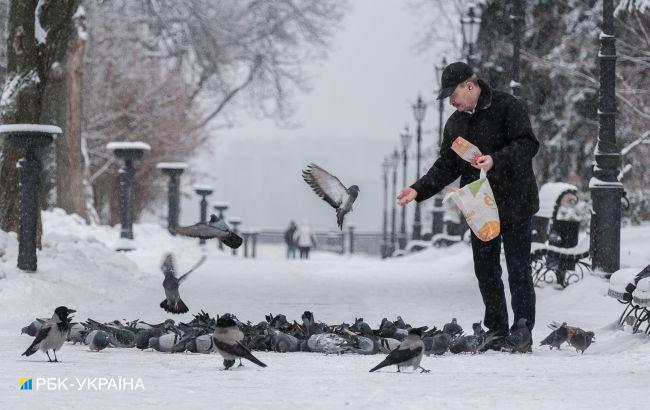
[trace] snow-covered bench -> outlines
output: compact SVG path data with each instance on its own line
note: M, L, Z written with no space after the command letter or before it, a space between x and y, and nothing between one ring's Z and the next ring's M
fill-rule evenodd
M647 267L639 272L639 268L630 268L622 269L611 275L608 295L616 299L625 306L624 310L619 319L620 325L630 324L634 332L638 332L641 327L645 325L645 333L650 334L650 264Z
M578 200L577 194L579 190L573 185L560 182L544 184L539 190L540 209L533 218L531 256L534 284L538 285L543 282L550 283L557 282L562 288L580 280L584 275L584 271L591 268L588 259L590 255L590 235L584 235L579 239L580 220L571 207L563 205L568 199L575 205Z

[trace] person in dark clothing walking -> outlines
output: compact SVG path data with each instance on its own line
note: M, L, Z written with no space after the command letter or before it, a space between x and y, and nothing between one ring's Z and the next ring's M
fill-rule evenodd
M294 237L297 227L294 221L290 221L289 225L287 229L284 233L284 239L287 246L287 256L286 254L287 259L296 259L296 253L297 245Z
M504 246L514 320L512 329L520 318L525 318L530 329L534 327L535 311L535 296L530 263L531 233L531 218L539 209L538 190L531 160L539 150L539 143L532 130L527 111L523 102L510 94L491 89L487 83L476 76L468 65L460 61L449 65L444 69L441 82L442 86L438 99L449 97L450 103L456 110L446 122L439 157L428 172L413 184L400 192L397 198L399 204L404 205L414 200L421 202L433 196L460 176L462 186L479 179L480 169L485 170L495 197L501 224L500 235L489 242L483 242L472 233L471 239L475 271L485 308L484 326L502 336L509 335L507 303L505 295L500 262L501 242ZM479 148L482 154L470 163L459 157L451 148L452 143L459 135Z

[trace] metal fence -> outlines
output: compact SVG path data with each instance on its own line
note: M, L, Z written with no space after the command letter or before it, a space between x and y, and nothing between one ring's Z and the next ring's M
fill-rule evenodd
M361 253L379 256L381 255L381 246L383 237L381 232L349 230L341 231L317 231L313 233L316 244L315 249L319 250L341 254L350 253ZM284 231L279 229L266 229L259 232L257 239L258 244L284 244Z

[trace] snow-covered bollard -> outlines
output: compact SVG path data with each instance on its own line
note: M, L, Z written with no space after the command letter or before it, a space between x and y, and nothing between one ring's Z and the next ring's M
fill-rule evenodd
M348 241L349 248L349 252L350 254L354 254L355 233L356 224L352 223L348 223L348 227L349 243Z
M25 149L25 157L19 161L21 173L20 179L21 191L21 198L19 220L19 249L17 267L23 271L32 272L37 271L37 259L36 252L38 212L40 212L38 204L38 197L40 181L41 164L37 155L37 150L50 144L58 134L63 133L60 127L52 125L30 124L9 124L0 126L0 135L6 135L7 142L16 148Z
M121 141L107 143L106 149L111 150L116 156L124 161L124 165L119 169L119 191L120 213L121 230L120 235L121 240L116 248L117 251L129 251L134 249L133 242L133 231L132 227L133 221L133 196L135 173L134 161L143 157L145 151L151 150L149 145L143 142L138 142Z
M198 184L193 187L197 195L201 196L200 207L200 222L207 222L207 202L206 197L213 193L213 188L209 186L201 184ZM206 243L206 239L200 239L200 244L202 245Z
M236 217L230 217L228 220L228 224L232 227L232 231L236 234L240 233L239 232L238 228L242 223L243 222L242 218ZM232 251L233 255L237 255L237 249L233 248Z
M184 172L187 167L187 164L182 162L161 162L157 164L157 169L158 169L169 177L168 186L168 213L167 217L168 227L168 231L173 235L175 235L175 230L178 226L178 222L180 209L180 175Z
M244 230L242 230L241 235L243 237L244 245L244 257L247 258L249 257L249 253L251 258L256 258L256 252L257 236L259 232L258 230L251 228Z
M218 219L224 220L224 212L229 208L230 204L230 203L222 201L216 201L218 202L213 202L213 208L219 213L218 217L220 218ZM221 241L217 241L219 249L223 250L223 245Z

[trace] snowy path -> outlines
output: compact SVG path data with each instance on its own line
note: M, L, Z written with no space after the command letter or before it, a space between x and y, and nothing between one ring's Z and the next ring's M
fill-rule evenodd
M4 313L0 321L0 387L0 408L34 408L47 402L47 408L159 408L163 405L179 405L183 408L367 408L372 405L390 408L648 408L641 395L650 379L650 337L630 334L611 326L621 311L619 303L605 296L608 283L593 276L561 292L551 288L538 289L538 315L534 338L537 342L549 333L545 326L549 321L563 321L596 331L596 343L582 356L567 348L560 352L537 348L532 355L514 355L492 352L477 356L451 355L424 358L422 365L433 371L429 374L396 374L392 367L369 375L368 370L384 356L256 353L270 367L262 369L250 365L222 373L218 355L169 354L131 349L108 349L99 353L89 352L86 346L65 345L59 356L63 363L49 364L40 353L28 358L18 356L32 340L18 332L35 316L50 315L53 308L63 303L78 310L77 319L141 319L155 323L167 317L158 306L163 297L158 267L162 252L174 248L182 268L191 266L200 254L196 242L172 237L156 226L136 226L138 250L129 254L116 254L108 248L117 231L106 227L90 228L70 222L70 217L46 213L46 238L37 275L28 275L14 271L13 240L5 234L6 254L0 262L0 308ZM317 253L311 261L285 261L280 248L263 248L257 260L246 260L221 253L209 242L208 259L181 288L181 295L193 313L201 309L213 314L233 311L241 320L261 321L267 313L285 313L290 321L309 308L318 319L329 323L350 322L359 315L375 327L384 316L393 319L397 314L413 325L442 325L455 315L465 328L482 318L483 308L472 270L471 251L464 245L429 251L400 260L386 261L363 257L343 257ZM141 378L145 391L78 391L74 386L59 391L19 391L19 377L95 378L100 377ZM650 226L625 231L624 263L634 266L647 260L640 239L650 239ZM190 314L177 319L189 321Z

